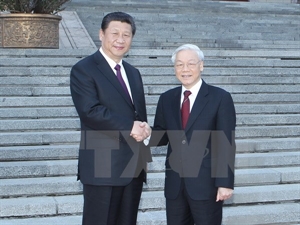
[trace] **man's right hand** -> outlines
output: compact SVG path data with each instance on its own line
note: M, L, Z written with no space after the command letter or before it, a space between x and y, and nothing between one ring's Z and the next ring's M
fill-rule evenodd
M138 121L134 121L134 123L130 136L132 136L137 142L141 142L142 141L151 135L151 131L152 131L149 125L145 122Z

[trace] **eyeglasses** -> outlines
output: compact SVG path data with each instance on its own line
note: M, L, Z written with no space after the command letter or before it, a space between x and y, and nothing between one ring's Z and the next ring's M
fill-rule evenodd
M193 70L196 68L197 64L201 62L202 61L197 61L199 62L194 63L196 62L190 62L186 64L179 62L175 64L176 71L177 70L183 70L184 66L186 65L188 69Z

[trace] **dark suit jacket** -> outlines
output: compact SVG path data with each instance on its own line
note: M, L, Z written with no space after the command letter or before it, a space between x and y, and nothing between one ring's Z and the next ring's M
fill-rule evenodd
M183 179L187 191L191 198L195 200L205 200L216 197L217 187L225 187L233 189L234 181L235 138L234 133L236 122L236 116L233 101L230 94L220 88L208 85L203 81L202 85L197 96L184 131L182 127L180 109L181 87L174 88L162 94L159 98L150 145L164 145L168 144L166 163L165 194L166 198L175 199L178 194Z
M133 126L134 120L147 121L144 91L141 76L138 70L123 60L123 65L127 75L133 99L134 105L126 95L115 74L101 53L97 52L83 59L72 67L70 78L70 85L72 98L80 119L81 125L81 137L79 154L78 177L83 184L98 185L122 186L126 185L131 181L133 177L138 175L145 166L147 161L151 161L150 150L142 142L138 143L130 136L130 132Z

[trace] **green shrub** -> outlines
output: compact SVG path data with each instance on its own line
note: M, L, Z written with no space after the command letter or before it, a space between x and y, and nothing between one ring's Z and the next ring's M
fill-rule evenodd
M60 11L64 10L63 5L66 3L72 1L70 0L0 0L0 11L7 11L11 13L32 13L51 14L55 14Z

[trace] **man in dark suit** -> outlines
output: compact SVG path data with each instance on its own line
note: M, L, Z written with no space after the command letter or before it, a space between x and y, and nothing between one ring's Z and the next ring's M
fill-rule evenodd
M123 56L129 49L136 30L133 18L128 14L121 12L114 12L106 15L103 19L99 35L102 44L99 50L75 64L72 68L70 78L70 85L72 98L81 121L81 137L79 154L78 177L83 184L84 205L83 212L83 225L132 225L136 223L138 208L143 184L146 180L146 163L151 161L150 149L142 141L151 134L151 129L146 122L147 120L144 91L141 76L138 70L123 60Z
M223 201L231 197L233 192L234 180L235 138L236 115L233 101L230 94L220 88L206 84L201 78L204 56L202 52L197 46L190 44L185 44L176 49L172 57L177 78L182 84L181 86L170 90L161 95L158 102L150 145L168 145L166 164L165 193L166 201L167 225L220 225L222 220L222 207Z

